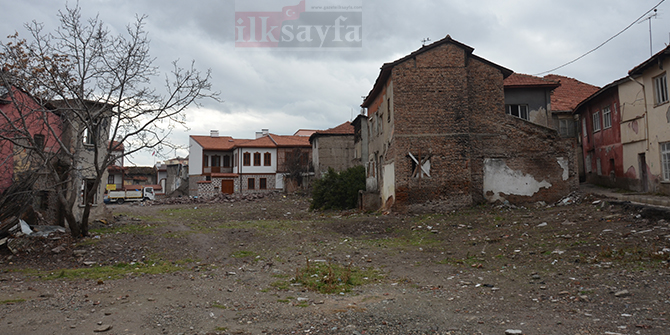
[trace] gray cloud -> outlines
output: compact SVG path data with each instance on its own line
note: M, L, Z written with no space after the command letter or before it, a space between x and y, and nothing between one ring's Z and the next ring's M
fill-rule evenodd
M234 29L235 2L231 0L165 1L83 0L79 2L85 16L99 15L114 31L119 32L138 15L148 14L147 30L152 41L152 54L163 71L169 71L171 61L179 58L181 66L188 66L192 58L200 69L212 69L214 90L221 92L223 102L203 101L204 109L189 109L187 120L190 131L176 130L172 141L187 146L189 134L208 134L210 129L219 129L222 135L251 138L255 132L265 127L276 133L289 134L300 128L328 128L339 124L357 113L363 96L369 92L383 63L393 61L421 47L421 39L438 40L449 34L455 39L474 48L477 55L518 72L532 74L548 70L575 58L612 36L658 2L654 0L629 1L625 0L564 1L534 0L499 1L493 0L467 1L363 1L363 48L350 50L314 50L236 49L234 45ZM628 70L649 57L649 34L647 22L638 24L599 50L577 62L554 72L601 86L625 75ZM30 0L3 4L3 11L8 13L0 23L0 30L7 35L17 30L26 37L21 25L33 20L44 23L48 30L55 28L57 10L64 8L65 1ZM659 17L652 22L655 53L668 43L667 3L659 7ZM145 157L136 156L134 160L140 164L153 164L150 153ZM286 0L280 3L287 6L298 4L300 0ZM278 0L258 5L278 7ZM183 156L188 153L183 150L176 153Z

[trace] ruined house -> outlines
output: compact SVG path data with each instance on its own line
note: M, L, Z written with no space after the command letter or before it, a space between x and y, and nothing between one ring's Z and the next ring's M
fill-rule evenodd
M362 203L372 206L376 204L389 209L418 212L443 210L488 201L508 201L512 203L523 203L539 201L555 202L579 186L574 155L575 140L561 138L556 130L506 114L503 79L511 75L512 71L473 54L474 49L448 36L393 62L384 64L374 85L361 106L367 109L368 139L368 158L364 159L367 171L366 192Z
M336 171L342 171L354 166L354 128L352 124L347 121L335 127L325 130L320 130L315 132L310 136L309 140L312 146L312 163L316 178L320 177L324 174L331 168Z

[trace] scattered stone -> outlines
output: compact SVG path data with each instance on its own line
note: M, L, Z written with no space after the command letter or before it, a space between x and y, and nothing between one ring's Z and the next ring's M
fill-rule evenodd
M627 290L623 290L615 293L615 297L626 297L631 295L631 293Z
M523 332L520 330L509 329L505 330L505 335L523 335Z
M55 254L58 254L64 251L65 249L66 248L62 245L56 247L52 249L51 248L51 252Z
M540 224L536 226L539 227L544 227L548 225L548 224L547 222L543 222Z
M110 330L114 327L111 325L101 325L101 326L95 329L94 328L94 332L105 332Z

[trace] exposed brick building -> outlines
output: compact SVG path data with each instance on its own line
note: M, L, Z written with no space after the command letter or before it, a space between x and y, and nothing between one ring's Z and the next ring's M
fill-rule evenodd
M382 67L380 75L362 105L367 111L368 120L367 197L376 197L379 202L363 199L365 204L379 203L384 207L404 211L432 211L457 207L487 201L505 200L515 203L538 201L554 202L578 187L576 165L574 161L574 140L560 138L557 131L505 114L503 80L513 72L473 54L474 49L447 37Z
M312 146L312 162L316 178L320 178L324 174L331 168L338 172L354 166L354 127L351 123L347 121L335 127L325 130L320 130L313 133L309 139Z

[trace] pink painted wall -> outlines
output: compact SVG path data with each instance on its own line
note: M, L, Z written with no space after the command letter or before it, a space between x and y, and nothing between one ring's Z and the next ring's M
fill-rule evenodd
M14 155L18 154L27 153L26 149L15 148L12 139L25 139L28 134L33 137L37 134L45 136L44 152L56 153L60 147L57 141L62 135L62 124L60 118L37 104L27 93L12 87L11 92L0 101L0 193L11 185L16 170L21 168L22 162Z

